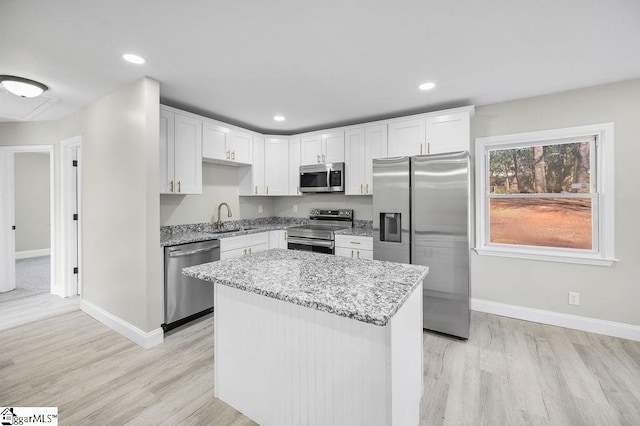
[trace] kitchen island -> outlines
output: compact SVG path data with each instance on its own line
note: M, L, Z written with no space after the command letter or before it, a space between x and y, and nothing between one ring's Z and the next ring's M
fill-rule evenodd
M330 424L405 425L418 424L420 399L422 395L422 282L428 271L427 267L276 249L245 256L183 269L184 274L215 284L214 313L215 395L257 422L264 425Z

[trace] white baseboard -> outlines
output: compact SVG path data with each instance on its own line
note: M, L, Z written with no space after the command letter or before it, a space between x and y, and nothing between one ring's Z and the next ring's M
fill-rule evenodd
M162 343L164 335L162 328L159 328L150 332L145 332L116 316L83 299L80 304L81 310L99 321L108 327L126 337L143 348L148 349Z
M573 315L507 304L480 299L471 299L471 309L476 311L488 313L540 323L568 328L627 339L636 341L640 341L640 326Z
M42 249L25 251L15 252L15 258L16 260L36 257L46 256L50 256L51 252L51 251L50 247L46 249Z

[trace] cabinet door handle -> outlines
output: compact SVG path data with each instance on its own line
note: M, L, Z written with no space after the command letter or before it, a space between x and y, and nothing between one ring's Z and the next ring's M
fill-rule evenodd
M266 186L266 193L268 196L269 192L269 186Z
M357 255L358 260L359 258L359 251L356 251Z
M247 251L246 247L243 251L244 255L248 254L247 253Z
M255 188L254 193L257 194L257 186L255 186Z
M226 159L229 160L230 158L230 151L226 151L225 153L226 155Z
M287 231L285 231L284 234L284 239L286 242L287 238Z
M252 254L252 248L249 248L249 254Z
M357 241L350 241L350 244L353 244L360 245L361 243Z
M428 141L427 146L427 154L430 154L430 144Z
M180 193L181 191L181 181L179 180L177 184L178 188L178 191L176 191Z
M368 185L368 182L365 186L365 191L368 195L369 192Z
M352 259L354 256L354 252L355 251L351 250L351 255Z
M232 151L231 156L232 156L232 160L235 160L235 151Z
M320 155L317 155L317 163L318 163L322 162L320 160Z
M297 188L297 194L299 194L300 193L299 186L295 187Z
M363 184L361 184L361 195L363 192Z
M326 162L326 159L324 153L322 156L322 161L325 162Z
M172 179L170 182L170 192L173 193L174 191L174 182Z
M420 153L422 156L423 152L423 145L421 142L420 147Z

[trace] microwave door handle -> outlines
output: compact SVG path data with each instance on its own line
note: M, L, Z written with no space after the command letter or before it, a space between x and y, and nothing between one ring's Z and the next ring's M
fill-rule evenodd
M331 169L327 169L327 185L326 183L327 190L330 190L331 186Z

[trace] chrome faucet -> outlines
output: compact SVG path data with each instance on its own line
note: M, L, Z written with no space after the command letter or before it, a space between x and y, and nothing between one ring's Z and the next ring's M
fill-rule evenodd
M218 221L215 224L217 229L222 229L221 210L222 206L226 206L227 208L228 213L228 217L232 217L232 213L230 208L228 204L225 202L223 202L218 205L217 212Z

